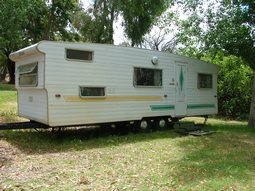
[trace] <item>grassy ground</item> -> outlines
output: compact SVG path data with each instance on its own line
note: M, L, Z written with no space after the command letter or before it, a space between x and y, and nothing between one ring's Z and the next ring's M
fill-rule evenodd
M209 119L207 128L217 132L209 136L196 137L179 135L172 130L142 134L132 134L118 135L102 129L66 131L59 133L28 131L0 131L0 190L92 190L216 190L255 190L255 130L247 127L244 122L228 121ZM9 105L5 102L4 107L8 109ZM16 100L11 98L7 100Z
M15 91L15 86L11 84L4 84L0 83L0 91Z
M17 116L17 94L14 85L6 84L0 84L0 122L10 122L14 120L15 121L21 121L24 120L18 117Z

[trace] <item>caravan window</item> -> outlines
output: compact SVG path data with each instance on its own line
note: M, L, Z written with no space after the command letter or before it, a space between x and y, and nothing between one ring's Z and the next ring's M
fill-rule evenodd
M38 63L32 63L30 64L22 65L18 67L17 71L19 75L19 86L37 86L38 76Z
M162 71L161 69L157 69L141 68L135 67L134 70L134 86L144 86L161 87L162 85Z
M105 87L80 87L80 97L105 97Z
M204 88L212 88L212 74L203 74L199 73L198 76L198 87L199 89Z
M93 57L93 53L92 51L78 50L70 49L66 49L66 58L71 60L86 61L92 61Z

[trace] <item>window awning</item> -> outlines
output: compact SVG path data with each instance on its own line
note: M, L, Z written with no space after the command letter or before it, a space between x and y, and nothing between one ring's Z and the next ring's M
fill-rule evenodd
M37 65L37 63L32 63L30 64L22 65L18 67L18 73L21 74L31 73L36 67Z

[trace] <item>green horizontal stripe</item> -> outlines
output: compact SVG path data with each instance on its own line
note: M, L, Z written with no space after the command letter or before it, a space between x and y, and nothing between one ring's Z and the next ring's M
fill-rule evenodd
M152 111L159 110L174 110L175 108L175 106L173 105L150 105L150 107Z
M189 104L188 106L187 104L187 109L200 109L211 108L215 108L215 104Z

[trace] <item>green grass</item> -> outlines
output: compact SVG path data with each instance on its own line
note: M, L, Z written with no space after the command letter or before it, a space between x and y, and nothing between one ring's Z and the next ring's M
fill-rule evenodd
M12 84L4 84L0 83L0 91L4 91L2 90L7 91L15 91L16 90L14 85Z
M0 91L0 106L1 110L8 109L9 109L8 106L10 105L14 105L18 104L16 102L17 100L16 95L16 91Z
M17 114L17 95L14 85L6 84L0 84L0 122L8 122L21 120L16 116Z
M67 130L61 133L53 133L49 131L37 132L33 130L15 131L0 131L0 189L13 190L116 190L227 190L255 190L255 129L248 128L245 122L231 121L225 121L218 119L209 119L206 128L217 132L208 136L197 137L180 135L171 130L149 133L117 135L103 129L87 130ZM1 158L5 160L1 168ZM12 98L4 99L12 101L16 99ZM3 106L8 107L5 100ZM194 117L188 120L195 120Z
M9 164L7 172L0 177L2 187L10 185L14 188L18 187L23 189L62 190L102 189L137 190L246 190L255 190L254 180L255 172L255 130L247 128L245 124L227 123L221 126L219 121L209 120L208 128L217 132L209 136L198 137L188 136L181 136L170 130L145 134L111 135L102 131L101 134L92 133L84 130L66 131L61 134L54 134L48 131L43 132L27 131L10 131L0 132L1 139L19 151L14 160Z

